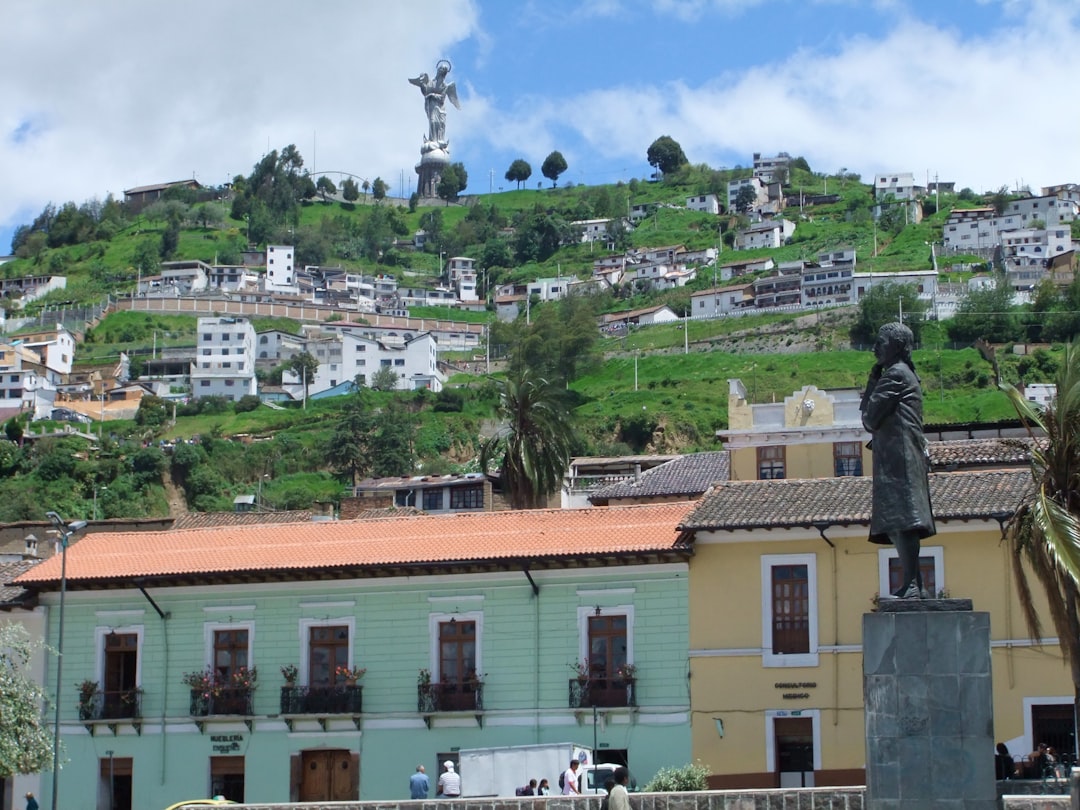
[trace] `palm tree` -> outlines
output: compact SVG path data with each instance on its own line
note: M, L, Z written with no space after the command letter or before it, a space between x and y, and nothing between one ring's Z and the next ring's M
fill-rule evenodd
M1063 655L1069 666L1074 686L1074 729L1080 714L1080 530L1080 342L1066 347L1056 378L1057 392L1053 402L1041 410L1010 385L1002 385L1031 436L1046 435L1034 442L1031 451L1032 491L1019 505L1006 527L1005 538L1012 552L1013 572L1025 621L1033 640L1041 639L1041 623L1034 604L1029 575L1033 575L1046 593L1050 616Z
M558 390L526 368L511 372L502 384L498 411L505 424L496 435L485 441L481 447L480 464L485 472L493 459L498 459L503 490L513 509L544 508L550 496L559 490L568 467L575 438L569 415L561 403Z

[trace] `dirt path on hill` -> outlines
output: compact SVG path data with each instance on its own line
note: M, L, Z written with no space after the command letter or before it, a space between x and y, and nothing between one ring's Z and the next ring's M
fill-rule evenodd
M188 513L188 509L183 491L173 483L167 472L164 478L164 483L169 509L169 516L175 518Z

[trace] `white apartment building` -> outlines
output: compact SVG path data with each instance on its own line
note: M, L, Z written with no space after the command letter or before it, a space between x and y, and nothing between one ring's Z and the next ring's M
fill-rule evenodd
M755 195L754 203L750 206L752 211L768 203L769 199L768 188L768 181L763 181L758 175L752 177L729 181L727 192L727 207L729 211L734 211L736 206L736 200L743 187L753 188Z
M1007 204L1003 215L1017 215L1020 219L1019 227L1028 227L1032 221L1039 220L1047 226L1057 225L1064 222L1072 222L1080 213L1080 203L1073 199L1052 196L1046 196L1025 198L1011 201Z
M781 219L776 219L757 224L738 232L735 239L735 250L748 250L758 248L776 248L782 246L785 242L795 232L795 223L789 220Z
M916 186L913 173L909 172L899 172L888 174L880 174L875 176L874 189L876 200L881 200L890 195L897 200L914 200L923 191L922 187Z
M72 370L76 343L75 336L59 323L54 329L48 329L37 332L19 334L18 339L22 346L38 353L49 382L55 386L63 383Z
M235 401L246 395L257 395L257 386L255 374L256 336L254 328L246 318L204 317L197 320L197 336L196 357L190 373L193 398L220 396Z
M740 284L699 291L691 294L691 318L712 318L722 316L743 308L753 303L752 285Z
M1047 267L1050 259L1071 249L1071 230L1068 225L1059 225L1041 229L1020 229L1001 232L1002 258L1010 286L1016 291L1030 290L1047 276Z
M287 293L298 294L300 290L296 276L293 246L268 245L266 253L266 267L265 290L270 293Z
M536 295L542 301L551 301L558 300L566 296L569 290L569 286L575 279L571 276L566 277L541 278L528 282L526 293L529 297ZM513 294L511 290L508 294Z
M686 199L686 207L688 210L706 213L716 215L720 214L720 202L716 194L707 194L689 197Z
M447 271L450 284L456 288L458 298L463 302L474 302L478 300L477 285L477 273L475 267L475 259L468 257L453 257L448 260Z
M0 343L0 413L6 417L17 412L29 412L32 419L48 418L55 403L56 385L50 379L50 374L39 352L15 341Z
M856 304L875 284L889 283L914 286L919 299L933 305L938 293L938 272L931 270L880 273L854 273L853 277L855 294L853 299Z
M801 272L802 296L801 301L804 306L853 303L854 275L854 264L845 263L833 265L805 265Z
M791 161L790 154L781 151L778 155L770 157L757 153L753 153L753 176L767 183L774 181L776 175L781 171L787 171Z
M372 377L382 368L391 367L398 377L397 390L414 390L424 388L439 392L447 379L438 368L436 342L430 331L407 338L386 336L382 340L351 333L325 334L308 339L305 350L320 362L308 390L308 396L331 389L344 382L357 381L362 385L370 385ZM286 370L282 376L282 385L296 399L303 398L303 388L299 375Z

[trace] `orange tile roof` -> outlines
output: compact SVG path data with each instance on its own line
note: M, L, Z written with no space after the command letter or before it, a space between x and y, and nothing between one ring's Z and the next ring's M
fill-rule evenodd
M696 505L692 501L634 506L562 510L558 509L426 515L367 520L220 527L159 532L89 534L70 546L67 555L67 578L70 587L134 578L186 580L288 571L301 578L329 569L352 571L358 575L368 568L385 574L414 573L421 567L450 567L467 564L470 569L516 566L523 560L539 563L576 558L580 562L616 556L687 554L676 528ZM27 587L59 584L60 562L58 555L22 575L15 582Z

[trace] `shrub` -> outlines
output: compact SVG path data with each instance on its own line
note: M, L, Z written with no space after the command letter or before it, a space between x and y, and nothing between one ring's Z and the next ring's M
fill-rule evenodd
M256 395L244 395L235 403L234 407L235 413L242 413L256 410L260 404L260 398Z
M707 779L710 771L702 764L689 764L676 768L661 768L643 788L644 792L676 792L699 791L707 790Z

